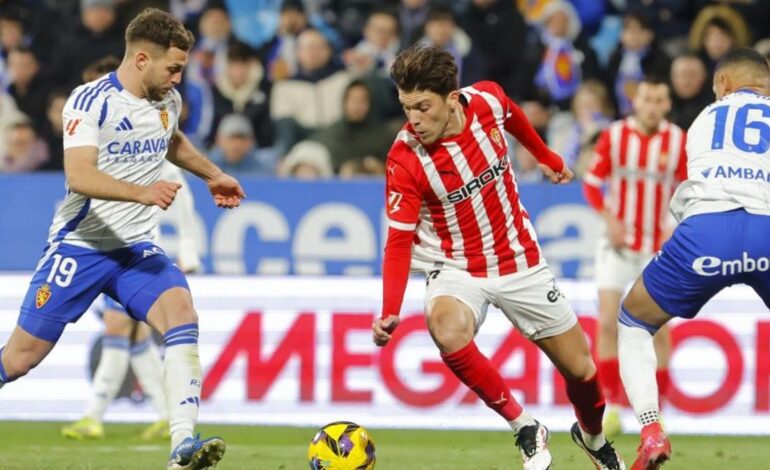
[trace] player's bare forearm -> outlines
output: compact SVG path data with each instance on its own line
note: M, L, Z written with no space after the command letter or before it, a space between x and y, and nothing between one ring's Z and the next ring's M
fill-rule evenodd
M96 147L77 147L65 150L64 167L68 188L74 192L90 198L115 201L138 202L141 195L145 188L139 185L118 180L98 169L96 165L97 151Z
M220 169L200 152L195 147L181 131L177 131L175 134L166 157L168 161L179 167L189 171L207 182L222 174L222 170Z

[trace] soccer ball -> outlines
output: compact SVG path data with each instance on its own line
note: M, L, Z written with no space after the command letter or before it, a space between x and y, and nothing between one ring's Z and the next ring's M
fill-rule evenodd
M375 466L375 445L368 432L363 427L351 422L341 421L328 424L317 432L309 445L308 454L309 465L311 470L373 470Z

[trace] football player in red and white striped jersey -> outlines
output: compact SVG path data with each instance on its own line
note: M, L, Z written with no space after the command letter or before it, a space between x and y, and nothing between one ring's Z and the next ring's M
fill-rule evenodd
M568 183L573 176L560 157L546 147L520 109L495 82L484 81L458 90L457 67L450 53L434 47L415 46L400 53L390 71L408 120L391 148L386 164L386 198L389 227L383 266L383 311L373 325L373 339L380 346L386 345L398 324L399 314L410 269L424 273L429 281L425 299L427 326L445 364L492 409L502 416L513 429L526 469L547 469L553 461L547 446L548 431L516 402L500 373L476 347L474 337L486 315L488 304L496 305L518 329L548 355L566 379L568 396L579 420L572 427L572 436L599 469L625 469L623 462L602 433L603 400L587 341L572 309L558 289L537 242L532 223L519 198L503 132L510 132L537 158L545 175L555 184Z
M584 178L584 192L587 200L602 216L607 224L607 233L598 241L595 266L595 277L598 290L600 327L597 336L597 349L599 376L604 395L610 405L605 416L605 432L611 436L621 432L620 408L627 403L621 384L617 352L617 319L622 294L638 276L668 236L672 228L668 215L669 201L677 185L687 177L685 145L685 131L664 119L671 107L668 84L653 78L646 78L640 84L633 102L634 112L632 116L615 122L600 135L594 151L594 158ZM664 395L669 381L668 366L670 351L669 328L661 328L655 339L658 362L657 376L660 394ZM609 182L606 194L602 195L602 185Z

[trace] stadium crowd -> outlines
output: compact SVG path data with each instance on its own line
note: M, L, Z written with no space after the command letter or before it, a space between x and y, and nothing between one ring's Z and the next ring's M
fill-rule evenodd
M673 107L668 119L686 129L712 97L711 75L718 60L733 47L752 46L770 61L770 0L739 1L679 0L389 0L4 0L0 8L0 173L63 170L61 109L88 66L106 57L122 58L125 24L146 6L169 10L195 32L196 42L179 89L186 105L181 128L224 170L236 175L274 175L309 179L383 174L385 154L405 119L388 69L399 51L417 42L446 47L459 64L461 86L485 79L497 81L520 105L539 133L579 176L585 171L598 134L614 120L631 114L631 98L643 76L656 76L670 82ZM543 177L535 159L520 145L513 145L513 159L519 181L538 181Z

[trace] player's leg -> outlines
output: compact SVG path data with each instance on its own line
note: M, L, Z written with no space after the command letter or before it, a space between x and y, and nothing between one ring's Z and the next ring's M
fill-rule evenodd
M426 320L431 337L441 353L442 360L458 379L479 396L486 405L506 420L516 436L516 442L522 454L525 469L547 469L553 460L547 448L548 430L532 418L511 395L510 390L499 372L485 355L478 350L474 337L479 325L483 320L487 303L481 290L474 285L478 282L468 274L452 271L441 271L438 275L430 278L426 294Z
M130 364L133 371L142 388L143 394L152 404L158 415L158 420L143 431L142 438L148 440L161 438L165 439L170 437L168 418L168 408L163 387L163 365L160 353L152 337L152 330L146 323L138 322L134 330L130 352Z
M605 404L598 380L597 371L584 333L569 303L556 286L555 279L547 266L543 265L524 272L502 277L492 282L496 283L496 302L507 317L548 356L565 379L567 395L573 405L578 421L572 428L572 439L584 449L598 469L624 469L622 461L604 435L602 421Z
M104 414L109 405L113 401L125 379L129 362L129 338L135 323L123 310L121 306L105 296L102 300L102 315L105 327L100 358L92 380L92 392L83 418L62 428L61 432L64 437L75 439L103 438L105 435L102 423Z
M631 289L622 304L619 322L619 354L621 377L630 402L642 427L639 454L632 468L636 470L656 469L663 462L670 458L671 446L661 427L658 385L656 377L658 362L655 350L653 336L673 317L667 313L651 298L641 277Z
M611 437L619 434L622 430L620 411L627 402L620 378L619 365L617 355L617 315L622 297L622 290L604 288L598 290L598 309L599 313L598 320L599 326L596 337L596 349L598 376L602 391L608 406L605 414L603 426L605 433Z
M198 347L198 321L185 277L159 247L149 243L141 243L131 247L135 254L133 264L111 284L110 289L114 290L119 299L128 299L124 302L131 317L147 322L164 335L165 348L163 386L168 406L172 453L167 468L205 468L216 465L224 453L224 441L220 438L200 440L192 435L197 421L202 378Z
M656 379L656 383L658 387L659 401L659 406L663 407L664 401L667 395L670 382L669 363L672 346L671 341L670 328L668 324L664 324L653 337L653 343L657 360Z
M11 334L5 346L0 347L0 389L6 384L13 381L25 375L42 361L54 347L55 341L50 341L34 336L26 331L21 326L16 326L14 330ZM63 332L64 327L62 324L61 328Z

